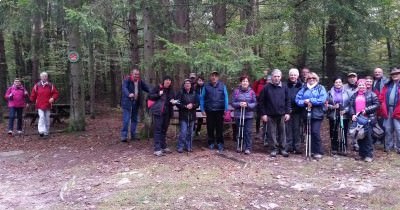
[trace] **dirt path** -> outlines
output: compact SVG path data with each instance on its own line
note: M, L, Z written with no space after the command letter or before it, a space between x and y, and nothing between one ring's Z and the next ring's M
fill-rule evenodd
M43 140L34 135L23 137L0 137L0 209L223 209L400 209L398 182L400 161L397 154L386 155L380 149L376 153L376 160L370 164L355 161L352 157L332 157L326 156L320 161L306 162L302 156L292 155L288 158L269 158L259 139L255 143L255 152L249 156L234 152L234 144L230 137L226 138L227 150L223 156L207 149L204 140L195 140L195 152L188 154L179 154L175 152L164 157L157 158L152 155L152 141L143 140L138 142L119 143L120 116L113 112L90 121L86 132L72 134L64 133L57 133L47 140ZM174 139L169 139L170 147L174 147ZM324 135L324 143L329 139ZM171 131L170 138L175 134Z

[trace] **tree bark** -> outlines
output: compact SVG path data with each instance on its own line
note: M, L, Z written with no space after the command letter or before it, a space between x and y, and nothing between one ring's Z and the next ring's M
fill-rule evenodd
M5 49L5 43L3 31L4 30L0 29L0 92L1 94L5 94L7 87L7 67ZM3 99L1 96L2 100L0 100L0 123L4 122L3 121L3 112L2 107L5 107L5 102Z
M70 100L71 106L69 124L69 131L85 131L85 99L84 101L85 93L83 77L84 78L83 72L81 68L80 61L74 63L70 62ZM69 44L68 49L70 51L75 51L82 55L80 51L80 40L79 23L74 22L69 24L70 30L68 37ZM81 0L70 0L70 6L74 9L81 7Z
M21 32L17 31L13 31L13 40L14 50L15 54L14 54L16 69L16 76L18 77L22 77L27 75L26 69L25 68L25 64L22 53L22 45L21 47L22 36Z
M328 25L326 29L326 44L325 42L326 48L326 73L328 79L332 78L336 75L337 69L336 57L337 57L336 49L337 33L337 22L335 18L334 17L330 17L328 23Z
M134 68L138 68L140 63L138 37L138 29L136 13L136 9L134 6L136 0L131 0L129 1L130 3L131 9L129 13L129 18L128 22L129 24L130 40L131 60L131 66Z
M144 71L142 71L143 74L145 79L147 79L149 83L154 85L158 82L157 79L156 73L153 71L152 66L152 61L154 54L154 34L152 28L151 13L149 5L146 4L148 3L144 3L143 8L144 6L143 10L144 40L144 55L143 59L144 65Z
M295 57L296 66L299 70L306 66L307 60L307 49L308 31L309 21L305 12L307 8L305 8L304 4L298 4L298 2L295 6L294 19L294 29L295 33L293 39L294 37L294 44L296 47L296 51L297 55Z
M93 119L95 118L95 108L96 82L96 73L94 65L95 65L94 51L93 42L93 34L92 32L88 32L87 34L88 46L88 50L89 60L88 64L89 78L89 89L90 105L89 109L90 113L90 117Z
M32 27L31 47L31 51L32 57L31 55L32 69L32 76L31 80L32 84L35 84L36 80L37 80L39 75L40 61L40 55L41 41L43 33L44 26L43 19L43 12L41 11L44 7L45 3L45 0L35 0L35 9L33 10Z
M173 12L174 20L175 24L177 28L177 30L173 35L173 42L182 45L187 45L189 42L189 24L190 20L189 15L189 1L187 0L175 0L175 5L176 3L174 14ZM184 79L188 77L190 69L187 63L180 63L176 65L176 69L179 74L175 74L171 76L175 79L173 85L175 89L178 89L181 85Z
M221 35L225 35L226 33L226 23L227 25L226 16L227 9L225 3L219 3L215 5L214 4L212 8L213 24L214 32L217 34Z

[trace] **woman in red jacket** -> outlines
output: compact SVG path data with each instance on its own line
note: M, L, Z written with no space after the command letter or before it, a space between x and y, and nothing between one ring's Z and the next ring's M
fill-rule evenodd
M17 115L17 132L18 134L22 134L22 123L23 109L26 105L25 98L26 97L28 96L28 92L26 90L23 86L19 78L16 78L13 85L7 89L7 90L4 97L8 101L9 113L8 135L13 135L14 123L15 115Z
M38 130L40 137L48 137L49 133L50 123L50 112L53 102L58 99L59 94L56 88L53 84L48 81L48 75L45 71L40 74L41 81L40 81L33 86L30 100L36 104L36 108L38 111L39 117L38 126Z

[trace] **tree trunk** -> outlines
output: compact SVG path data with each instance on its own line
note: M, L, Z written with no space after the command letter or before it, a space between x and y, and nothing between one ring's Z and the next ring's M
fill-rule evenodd
M14 54L16 69L16 76L18 77L22 77L27 75L26 73L24 59L23 60L21 41L22 41L22 37L21 32L14 31L12 34L13 34L13 42L15 54Z
M39 75L40 60L40 55L41 41L43 33L44 26L43 19L43 12L41 11L44 7L45 3L45 0L36 0L34 1L36 6L33 12L33 16L32 20L33 22L32 27L31 48L31 52L32 72L32 76L31 80L32 84L35 84L36 80L37 80Z
M93 34L92 32L88 32L87 36L88 44L88 51L89 59L88 63L89 79L89 87L90 107L90 116L93 120L95 117L95 108L96 82L96 72L94 66L95 65L93 41Z
M149 83L155 85L158 81L156 75L152 68L152 61L154 54L154 34L152 29L152 25L150 7L146 4L148 3L144 3L143 14L144 36L144 55L143 59L144 65L144 71L142 71L143 74L145 79L147 79Z
M129 13L129 21L128 19L129 24L130 40L131 60L131 66L134 68L138 68L140 63L138 37L138 29L136 13L136 9L134 6L136 0L130 0L130 3L131 9Z
M307 47L308 31L309 21L305 12L307 8L305 8L304 4L296 4L295 8L294 17L294 29L295 33L293 39L294 37L294 44L296 47L296 52L297 54L295 58L296 60L296 66L299 70L306 66L307 58Z
M245 21L246 23L245 34L249 36L251 36L255 35L256 31L256 23L255 19L256 9L257 4L256 0L247 0L245 5L244 6L241 11L241 16L240 14L241 21ZM247 62L243 64L242 73L242 74L249 75L251 70L251 64ZM257 50L256 46L252 46L253 52L255 54L257 54Z
M215 5L214 4L212 8L213 24L214 31L216 34L225 35L226 33L226 23L227 25L226 16L227 9L225 3L219 3Z
M69 131L85 131L85 102L84 98L85 96L84 83L83 78L84 78L80 63L80 61L74 63L70 62L70 100L71 106L69 122ZM80 51L80 39L79 24L75 22L69 24L70 28L70 32L68 38L69 44L68 51L75 51L82 55ZM74 9L81 7L81 0L70 0L70 6Z
M5 49L5 43L3 31L4 30L0 29L0 92L1 94L5 94L7 87L7 67ZM5 102L3 99L1 96L2 100L0 100L0 123L4 122L3 121L3 112L2 108L5 107Z
M392 47L391 39L390 37L386 37L386 45L387 49L388 63L391 68L393 64Z
M175 10L173 15L174 17L174 21L177 28L177 30L173 35L173 42L182 45L187 45L189 42L189 21L190 23L189 14L189 1L187 0L175 0L175 5L176 3ZM174 81L173 85L175 89L178 89L181 85L184 79L188 77L190 69L187 63L180 63L176 65L176 70L180 73L176 74L173 74Z
M333 78L336 74L337 70L336 56L337 56L336 52L337 30L337 22L335 18L330 16L329 20L328 25L326 29L326 73L328 79L329 79Z

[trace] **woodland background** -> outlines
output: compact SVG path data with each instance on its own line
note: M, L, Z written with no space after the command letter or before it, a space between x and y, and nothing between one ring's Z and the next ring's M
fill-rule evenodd
M112 107L118 107L120 99L120 88L122 80L133 66L140 68L143 79L154 85L166 74L173 76L176 89L191 71L206 76L214 69L222 73L221 78L231 87L237 83L237 77L242 74L250 74L253 80L261 76L263 68L279 68L286 73L290 67L300 68L307 66L321 75L323 84L330 85L332 77L351 71L364 75L370 74L376 66L382 67L387 73L391 67L400 64L400 1L394 0L203 0L0 0L0 93L3 94L15 77L22 77L26 87L30 89L39 76L40 71L48 71L52 82L57 86L61 93L60 103L71 103L69 126L70 130L85 130L85 111L95 118L97 103L107 103ZM70 63L66 57L70 50L76 50L81 57L78 63ZM1 100L0 115L5 111L5 101Z

